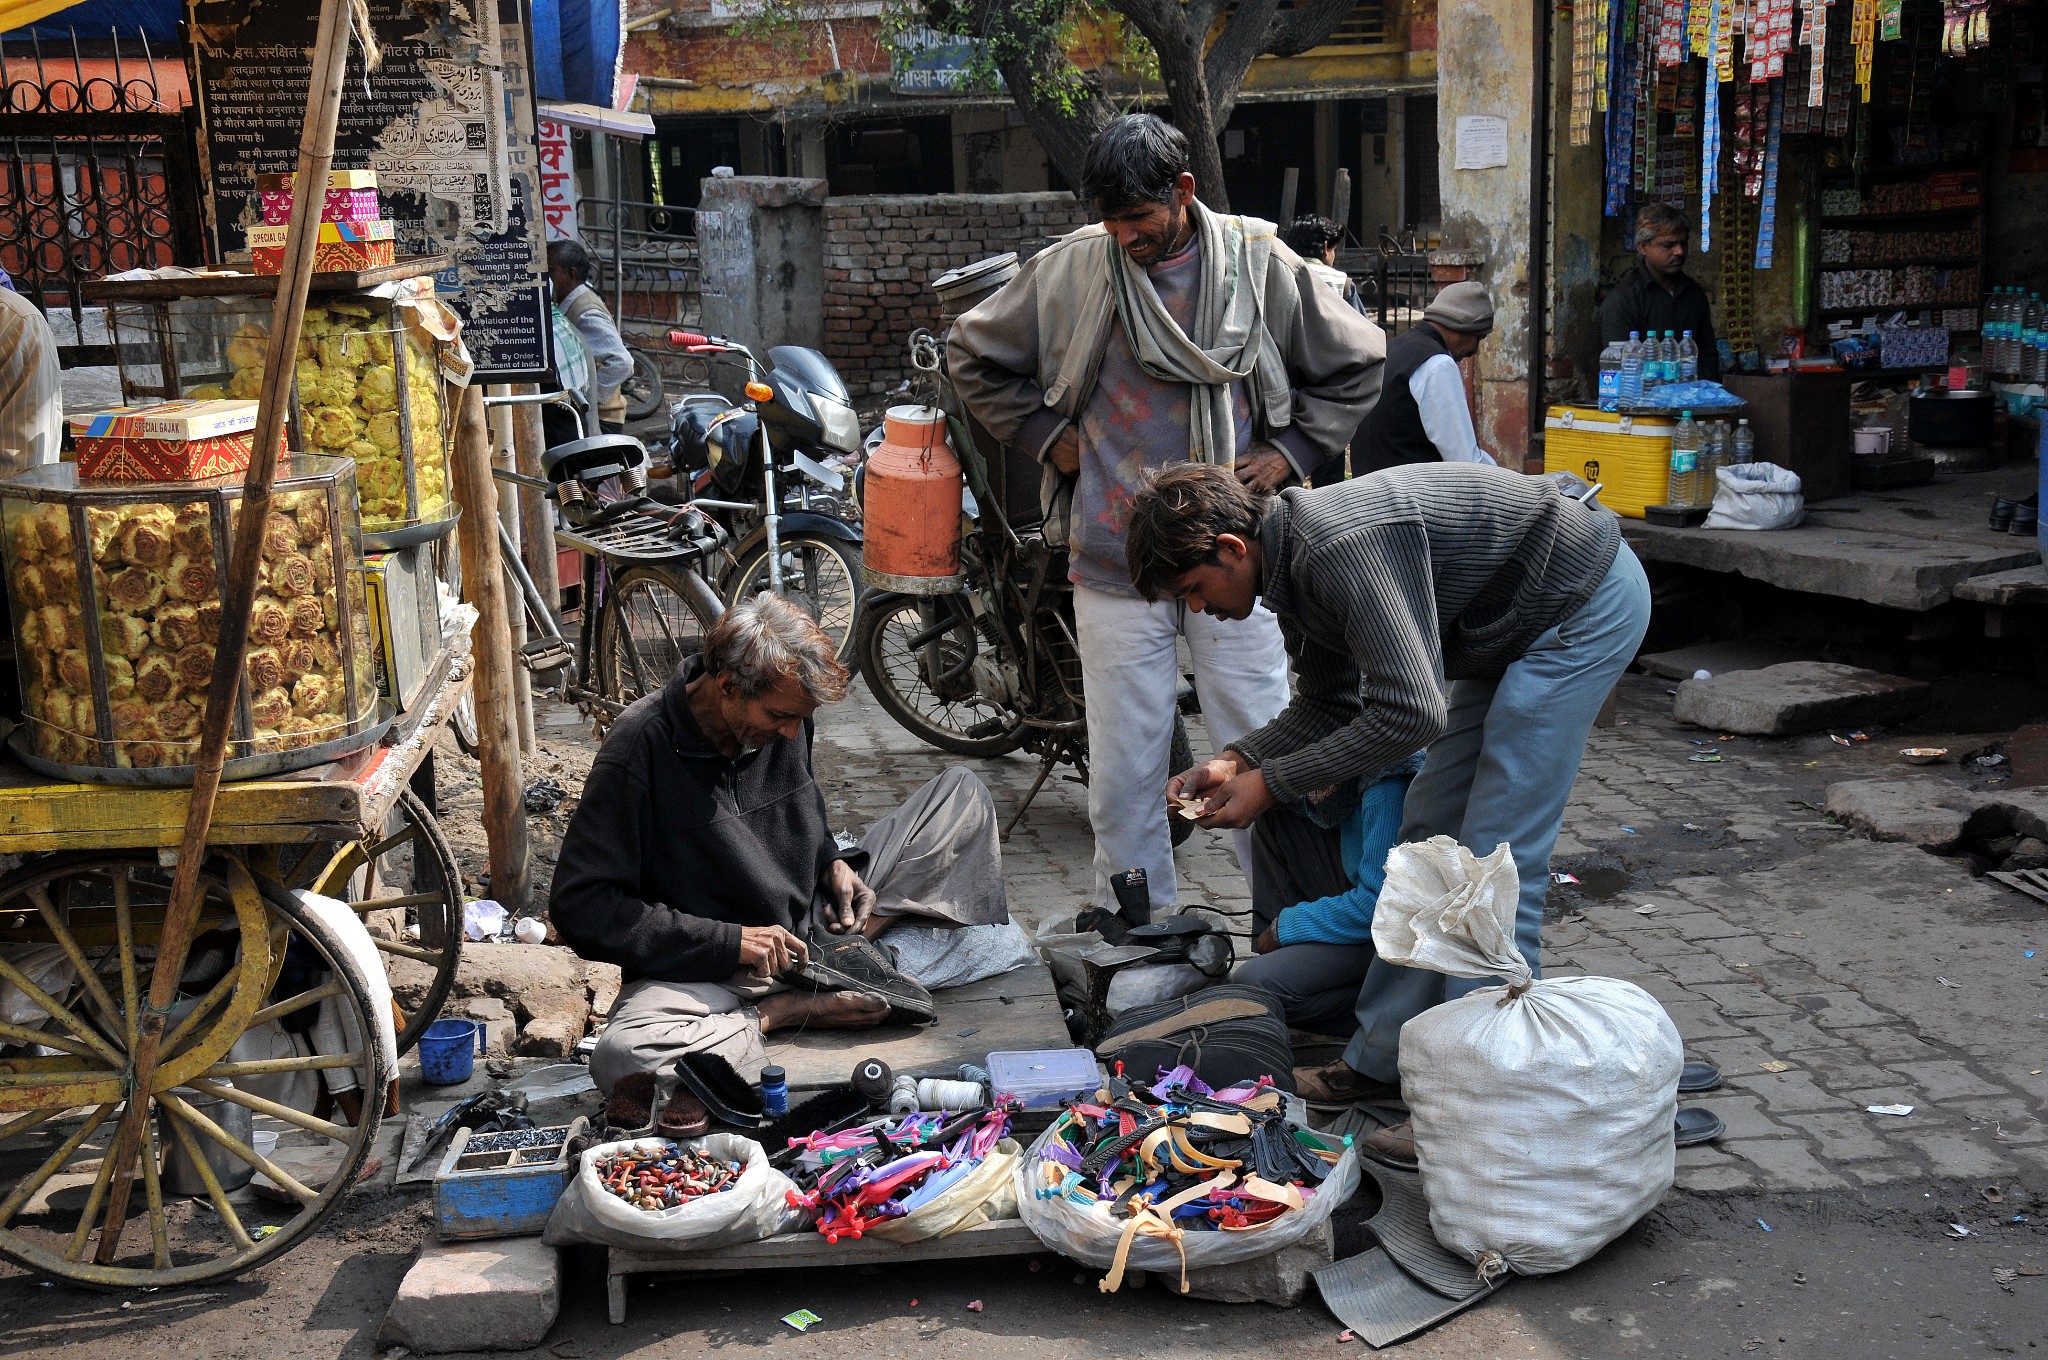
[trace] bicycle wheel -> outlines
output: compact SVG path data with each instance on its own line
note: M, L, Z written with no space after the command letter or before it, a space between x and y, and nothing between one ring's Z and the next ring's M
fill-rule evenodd
M627 420L636 421L646 419L660 411L664 398L664 380L658 367L650 356L638 350L630 350L635 372L621 385L620 392L626 403Z
M172 1013L154 1078L146 1094L134 1091L134 1052L171 882L154 854L113 853L48 859L0 882L0 961L15 997L0 1036L0 1115L12 1116L0 1129L0 1255L42 1275L90 1286L155 1287L211 1283L245 1273L307 1238L353 1183L375 1139L390 1073L377 1035L383 1002L340 923L252 876L240 862L224 855L211 861L181 999ZM119 1168L115 1139L131 1099L147 1102L135 1161ZM119 1238L101 1242L116 1170L134 1176ZM260 1170L297 1205L269 1207L229 1195ZM354 1123L315 1115L324 1086L336 1105L354 1104ZM254 1118L281 1136L272 1155L258 1150Z
M779 539L783 597L801 605L815 619L832 643L841 662L853 666L853 626L857 603L864 590L861 548L832 537L798 532ZM728 606L769 589L768 555L765 540L747 553L734 568L725 597Z
M949 598L904 598L891 605L863 610L856 632L855 650L865 684L883 709L905 730L941 750L968 756L994 756L1010 753L1022 743L1022 716L982 694L976 684L973 665L981 644L973 623ZM919 637L951 617L955 626L922 646L914 646Z
M661 564L639 564L613 576L599 622L597 676L600 696L621 708L662 687L687 658L701 652L705 633L720 613L709 587L687 569Z

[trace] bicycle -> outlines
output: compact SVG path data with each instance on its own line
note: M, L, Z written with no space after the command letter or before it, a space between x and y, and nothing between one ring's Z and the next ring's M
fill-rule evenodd
M494 468L496 478L540 493L559 509L556 544L578 550L583 558L583 606L574 645L564 637L552 607L542 597L501 519L497 526L506 567L518 587L533 637L518 650L519 662L535 674L564 673L556 693L589 716L600 733L633 701L659 690L702 645L705 634L726 606L701 569L706 558L725 547L726 533L716 520L691 506L663 504L644 495L649 459L644 445L632 436L603 434L556 445L543 454L544 479ZM576 414L562 392L486 397L486 406L558 403Z

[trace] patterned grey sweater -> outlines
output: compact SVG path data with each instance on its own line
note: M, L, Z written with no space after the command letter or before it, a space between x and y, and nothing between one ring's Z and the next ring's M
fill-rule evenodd
M1621 538L1614 514L1580 506L1546 480L1480 464L1438 463L1396 467L1324 488L1284 491L1269 504L1262 526L1263 602L1278 616L1296 676L1295 697L1276 719L1234 744L1242 756L1264 771L1272 794L1285 804L1354 774L1384 768L1435 740L1446 724L1445 679L1497 678L1543 633L1582 607L1609 571Z

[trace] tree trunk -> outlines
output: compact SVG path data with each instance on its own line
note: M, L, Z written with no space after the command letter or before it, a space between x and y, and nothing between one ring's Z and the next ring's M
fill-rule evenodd
M1116 107L1103 97L1095 81L1072 66L1052 30L1036 22L1028 7L1015 5L1008 0L978 0L971 19L974 31L983 34L1013 102L1062 178L1079 194L1088 149L1102 129L1118 114Z

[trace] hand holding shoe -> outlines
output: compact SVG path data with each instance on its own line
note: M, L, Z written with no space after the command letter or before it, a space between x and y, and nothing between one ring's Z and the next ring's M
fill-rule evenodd
M778 926L741 927L740 966L763 976L772 978L803 964L807 956L803 941L785 928Z

